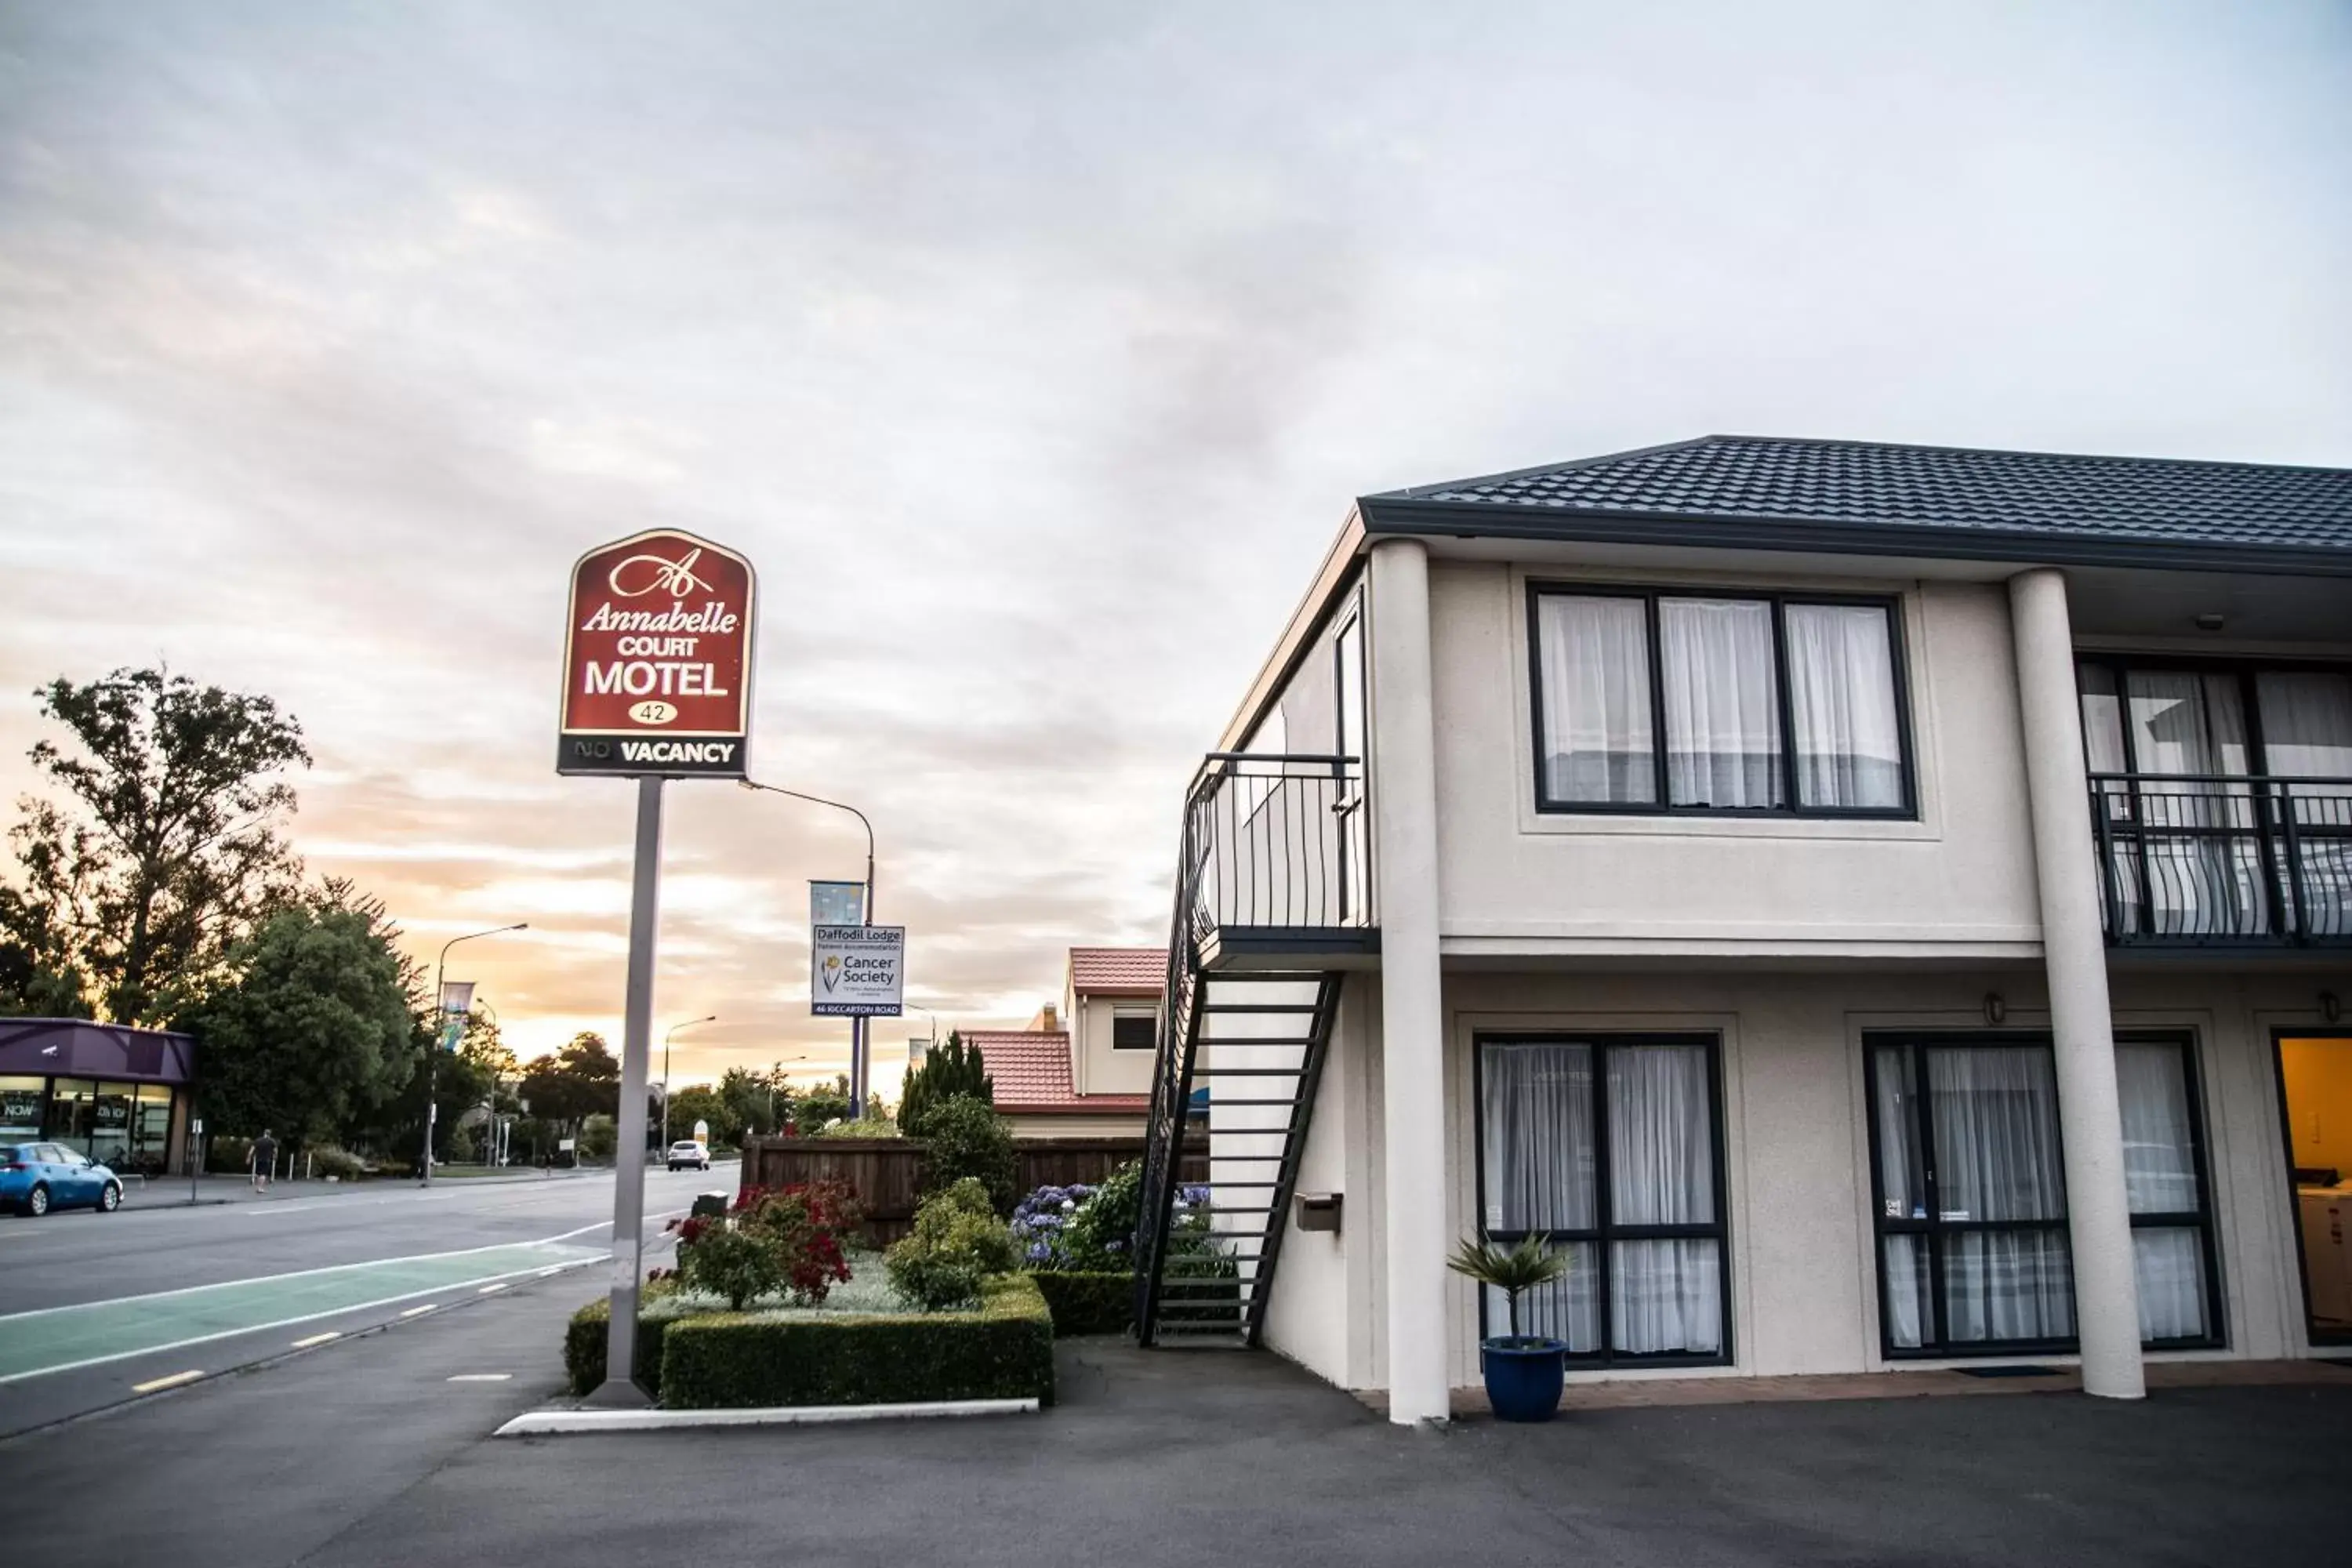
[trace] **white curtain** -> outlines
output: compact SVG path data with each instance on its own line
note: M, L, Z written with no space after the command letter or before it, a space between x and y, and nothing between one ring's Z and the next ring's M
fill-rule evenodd
M2128 771L2124 742L2122 700L2112 668L2087 663L2078 667L2078 680L2088 772L2094 774L2118 774ZM2127 830L2110 839L2108 876L2120 907L2116 912L2124 931L2137 931L2141 922L2138 858L2134 840L2127 836L2128 825L2137 820L2130 786L2117 780L2093 781L2110 821Z
M1875 1052L1874 1118L1878 1137L1879 1177L1885 1217L1899 1220L1927 1219L1924 1161L1916 1116L1916 1089L1910 1080L1911 1052L1906 1047L1879 1047ZM1888 1338L1898 1348L1920 1347L1930 1322L1926 1237L1916 1234L1895 1234L1883 1237L1887 1287L1885 1305Z
M1903 805L1903 773L1889 624L1885 607L1791 604L1785 608L1785 630L1800 803L1810 807L1898 808Z
M2200 1207L2183 1053L2178 1046L2126 1044L2116 1048L2117 1081L2122 1119L2127 1202L2134 1214L2196 1214ZM2138 1227L2133 1231L2142 1339L2147 1341L2200 1338L2207 1334L2205 1282L2200 1234L2195 1227Z
M1645 603L1632 597L1548 595L1538 599L1547 797L1561 802L1654 803L1657 799Z
M2301 837L2301 878L2305 923L2312 935L2352 936L2352 677L2317 672L2264 672L2257 676L2257 697L2262 721L2266 771L2272 774L2341 782L2286 786ZM2281 879L2285 900L2294 900L2294 884L2282 867Z
M1608 1055L1607 1093L1612 1221L1621 1226L1708 1224L1715 1219L1712 1108L1708 1092L1707 1053L1700 1047L1644 1046L1614 1047ZM1611 1261L1611 1304L1615 1350L1636 1353L1717 1352L1722 1344L1719 1242L1711 1237L1616 1241Z
M1490 1232L1591 1230L1598 1225L1591 1046L1575 1044L1489 1043L1482 1052L1485 1229ZM1576 1352L1593 1352L1602 1348L1596 1249L1591 1242L1564 1245L1570 1261L1567 1273L1555 1285L1522 1295L1520 1331L1562 1339ZM1490 1289L1486 1304L1488 1332L1501 1333L1508 1321L1507 1297Z
M2257 817L2250 787L2231 784L2172 782L2145 784L2140 790L2154 931L2168 935L2252 935L2269 931L2269 910L2263 884ZM2242 691L2235 675L2133 670L2126 677L2126 696L2138 771L2144 774L2245 775L2251 769Z
M1658 603L1670 802L1675 805L1759 808L1781 805L1780 755L1781 742L1770 605L1760 602L1662 598Z
M2053 1058L2047 1047L1937 1047L1926 1053L1942 1219L1948 1223L2058 1219L2065 1215ZM1942 1238L1948 1333L1951 1342L2062 1338L2074 1333L2072 1280L2066 1233L2062 1229L1947 1232Z

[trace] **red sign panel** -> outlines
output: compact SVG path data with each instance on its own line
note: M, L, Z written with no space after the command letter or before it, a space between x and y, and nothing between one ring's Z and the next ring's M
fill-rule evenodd
M564 773L741 777L746 772L756 584L751 564L740 555L682 531L665 530L642 533L592 551L572 568L557 772Z

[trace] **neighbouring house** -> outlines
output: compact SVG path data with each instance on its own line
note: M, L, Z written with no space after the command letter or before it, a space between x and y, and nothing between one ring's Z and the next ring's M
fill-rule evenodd
M1159 1011L1167 976L1165 949L1075 948L1070 951L1062 1000L1045 1006L1025 1031L963 1031L965 1042L981 1048L993 1088L995 1107L1011 1122L1015 1138L1137 1135L1143 1130L1155 1063Z
M1783 439L1707 438L1360 499L1187 797L1148 1176L1141 1336L1269 1345L1343 1387L1385 1392L1392 1420L1443 1418L1502 1309L1444 1266L1457 1238L1548 1237L1572 1267L1531 1302L1532 1329L1567 1341L1572 1378L1847 1373L1918 1366L2077 1363L2093 1394L2137 1396L2148 1358L2302 1358L2352 1346L2352 471ZM1159 1267L1172 1138L1206 1091L1217 1226L1244 1285L1223 1317L1165 1286L1198 1261Z

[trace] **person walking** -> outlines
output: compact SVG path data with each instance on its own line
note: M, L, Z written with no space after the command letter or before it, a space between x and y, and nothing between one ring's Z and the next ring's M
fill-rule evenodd
M257 1192L268 1192L273 1175L278 1142L266 1128L251 1146L249 1158L253 1189Z

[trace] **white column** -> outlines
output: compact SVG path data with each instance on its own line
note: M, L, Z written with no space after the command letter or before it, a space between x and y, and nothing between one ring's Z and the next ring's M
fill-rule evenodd
M2057 1079L2084 1391L2098 1396L2130 1399L2145 1394L2133 1246L2128 1216L2111 1012L2079 703L2065 580L2055 568L2034 568L2009 580Z
M1418 540L1383 540L1372 545L1370 563L1371 631L1370 646L1375 852L1381 945L1388 1382L1391 1421L1405 1425L1449 1417L1446 1194L1443 1021L1438 941L1438 874L1432 663L1426 549Z

